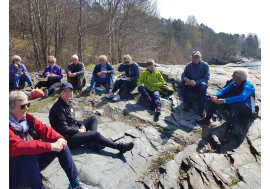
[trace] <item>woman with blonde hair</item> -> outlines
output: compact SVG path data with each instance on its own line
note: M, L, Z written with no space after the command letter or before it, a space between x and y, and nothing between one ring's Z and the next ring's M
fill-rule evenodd
M128 54L123 56L123 63L118 67L118 71L121 72L125 71L125 78L122 80L118 80L115 84L112 91L105 97L108 98L113 98L114 101L116 101L120 100L120 96L126 87L127 88L137 87L137 82L139 78L140 74L140 70L138 64L132 61L132 59L130 55ZM118 94L114 95L114 94L119 88Z
M9 69L9 84L14 85L14 91L18 90L19 86L19 84L23 84L26 82L27 82L29 86L33 89L34 87L33 83L29 75L28 74L27 70L24 65L25 64L20 63L21 61L21 57L17 55L14 55L12 58L12 64L10 64Z
M42 87L46 87L46 89L44 89L45 97L46 97L51 94L56 90L56 88L60 87L61 83L61 79L63 78L62 69L61 67L56 64L56 58L53 56L49 56L48 59L48 64L50 64L46 67L44 73L43 71L43 76L44 78L48 77L48 80L46 81L39 81L36 85L36 87L40 88Z

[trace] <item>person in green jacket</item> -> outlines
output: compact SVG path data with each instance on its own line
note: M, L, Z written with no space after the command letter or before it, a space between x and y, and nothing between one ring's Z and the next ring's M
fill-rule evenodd
M150 102L150 110L154 110L156 107L156 116L159 116L161 113L161 102L159 96L160 95L159 88L160 87L164 85L164 80L160 72L155 69L154 64L154 60L150 59L146 62L146 65L147 69L143 71L137 83L138 89L138 90L143 98ZM142 84L143 82L144 86Z

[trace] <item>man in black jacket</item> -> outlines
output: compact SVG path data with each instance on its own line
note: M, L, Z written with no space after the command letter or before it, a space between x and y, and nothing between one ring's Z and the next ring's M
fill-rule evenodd
M113 87L113 79L114 69L111 64L107 62L107 57L104 55L100 55L99 58L99 64L96 65L93 71L93 75L91 79L90 94L95 94L95 87L96 83L101 84L108 84L108 89L110 90L106 91L109 93Z
M86 81L85 80L85 74L84 76L85 69L84 64L81 62L79 62L79 59L77 55L74 55L71 57L72 61L65 70L65 71L67 74L67 82L72 84L74 87L77 86L78 86L78 90L76 94L80 94L82 92L82 88Z

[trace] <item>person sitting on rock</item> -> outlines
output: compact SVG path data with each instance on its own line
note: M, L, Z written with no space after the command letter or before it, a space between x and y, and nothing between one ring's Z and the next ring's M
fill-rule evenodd
M180 88L184 103L186 103L183 109L184 111L188 111L192 107L192 103L190 97L189 99L188 91L197 92L199 97L199 110L198 112L200 117L206 116L205 115L206 93L207 92L208 82L210 75L209 67L207 63L201 60L201 53L198 51L194 51L191 57L192 61L186 65L184 71L181 76L181 80L179 84L179 88Z
M253 84L247 80L247 72L242 69L236 69L233 73L232 78L232 82L228 86L220 90L215 94L211 97L211 101L207 113L206 117L195 120L197 123L204 124L210 124L211 122L210 120L214 113L220 105L224 106L225 108L229 110L229 117L227 121L227 129L224 137L221 142L228 143L233 135L234 124L238 115L238 114L242 116L247 118L249 117L253 117L255 110L255 88Z
M10 64L9 69L9 83L10 85L14 85L14 91L18 90L19 88L19 84L23 85L26 81L32 90L33 89L35 88L31 79L29 75L28 74L26 67L25 68L24 64L20 63L21 61L21 57L17 55L14 55L12 58L12 64Z
M155 69L154 64L154 60L150 59L146 62L146 67L148 68L144 70L141 75L137 83L138 87L138 90L143 98L150 102L150 110L154 110L156 107L156 116L159 116L161 113L161 105L162 105L159 97L160 93L159 88L160 87L164 85L164 80L161 73ZM142 85L143 83L144 85L144 86Z
M46 87L49 89L44 89L45 97L49 97L47 96L51 94L56 90L56 88L60 87L61 83L61 79L63 78L62 69L61 67L56 64L56 58L53 56L49 56L48 58L48 62L49 64L45 69L42 76L45 78L48 77L48 80L46 81L39 81L36 85L37 88Z
M113 88L113 79L114 69L111 64L107 62L107 57L104 55L100 55L99 58L99 64L96 65L93 71L93 75L91 79L91 82L90 91L89 95L94 94L95 94L95 87L97 83L100 84L108 84L108 89L107 93L110 93L112 88Z
M28 107L31 105L28 102L28 97L23 91L11 91L9 94L9 187L17 187L21 182L25 182L33 189L47 189L42 182L42 177L40 173L43 170L57 157L61 166L64 170L70 182L69 189L86 189L87 186L79 181L78 177L79 173L73 160L66 140L52 128L44 124L32 115L27 113Z
M85 72L85 68L84 63L80 62L78 57L76 54L71 57L72 61L65 70L65 71L67 74L67 82L72 84L74 87L78 87L76 94L81 94L83 86L85 83L86 82L84 72Z
M60 96L58 100L52 107L49 113L49 120L52 127L58 132L64 136L67 141L67 143L71 148L80 146L85 144L89 147L99 150L108 147L115 149L119 149L120 153L124 153L131 150L134 146L133 142L127 143L120 143L118 144L111 141L102 136L97 130L98 126L98 120L94 115L82 121L78 121L75 117L75 111L73 107L73 103L70 101L73 96L73 86L69 83L62 83L60 87Z
M127 88L130 88L137 87L137 82L140 75L140 70L138 64L132 61L132 59L129 54L123 56L124 61L123 62L118 68L118 71L121 72L125 71L125 80L118 80L115 84L112 91L107 94L106 98L113 98L113 101L117 101L120 100L120 96L127 86ZM119 91L117 95L114 95L114 94L119 88Z

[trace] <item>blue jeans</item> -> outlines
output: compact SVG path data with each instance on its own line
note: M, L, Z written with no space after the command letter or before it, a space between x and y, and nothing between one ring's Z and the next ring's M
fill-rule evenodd
M143 98L146 99L150 98L150 97L152 98L152 102L150 104L150 109L155 108L158 106L162 107L160 106L162 105L159 97L160 93L160 91L159 90L153 91L151 91L146 88L142 86L140 86L139 85L138 90Z
M57 156L61 166L64 170L69 180L70 181L77 177L79 173L75 165L70 152L68 145L67 145L65 151L64 149L59 152L45 152L40 154L34 155L24 155L11 157L9 161L9 186L11 187L18 186L23 180L33 189L46 189L42 182L42 177L41 179L40 171L44 170Z
M18 88L19 86L19 84L23 84L23 83L27 82L30 87L34 86L33 85L32 81L29 75L27 74L25 74L20 77L19 74L15 74L14 77L14 89L15 87Z
M108 84L108 88L112 89L113 87L113 74L108 74L106 78L102 78L93 76L92 75L91 82L90 90L94 89L96 84Z
M191 99L189 98L188 91L191 91L197 93L199 96L199 107L203 107L204 109L206 102L206 95L208 84L207 84L204 82L201 83L194 86L189 85L185 85L185 83L184 81L180 81L179 86L183 99L184 102L187 103L191 102Z

